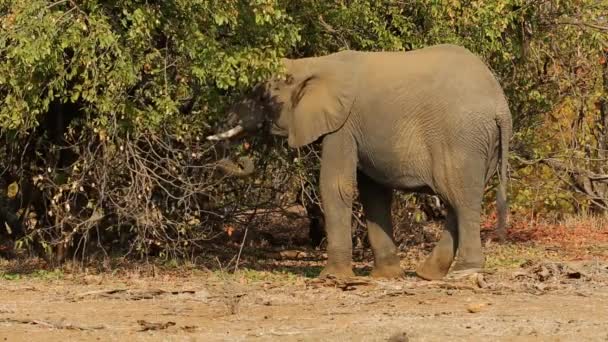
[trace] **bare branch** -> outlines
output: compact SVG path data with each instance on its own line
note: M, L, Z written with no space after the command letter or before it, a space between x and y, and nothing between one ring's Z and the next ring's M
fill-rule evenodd
M602 31L608 31L608 26L604 26L596 23L593 23L576 20L565 20L563 21L559 21L555 22L555 24L560 25L568 25L573 26L586 27Z
M335 29L325 21L322 15L319 15L318 19L321 26L329 33L335 36L341 40L343 44L346 49L350 49L350 47L347 39L340 32Z

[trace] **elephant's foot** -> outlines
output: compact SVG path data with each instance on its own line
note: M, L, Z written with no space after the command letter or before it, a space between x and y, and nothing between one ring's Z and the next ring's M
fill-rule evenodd
M329 276L332 276L338 278L345 278L354 277L355 275L350 265L345 265L327 264L325 268L321 272L319 277L322 278Z
M464 261L460 259L457 259L454 264L452 268L452 272L461 271L463 271L475 269L483 269L484 265L484 262L482 258L482 260L472 261Z
M476 275L480 273L485 273L483 268L471 268L470 269L451 271L446 277L447 279L454 280L458 280L469 277L473 275Z
M438 244L427 259L423 263L417 267L416 272L417 276L426 280L435 280L442 279L447 274L454 259L452 249L443 247L445 244Z
M449 269L449 264L446 268L445 265L438 264L429 258L425 262L418 266L415 272L417 276L425 280L437 280L441 279L448 273Z
M484 262L480 261L466 262L457 260L452 269L448 277L451 279L460 279L478 273L484 273Z
M399 258L395 256L397 260L391 260L391 262L382 262L384 263L377 262L375 266L370 275L375 278L386 278L391 279L396 278L400 278L404 276L404 273L400 266L399 262Z

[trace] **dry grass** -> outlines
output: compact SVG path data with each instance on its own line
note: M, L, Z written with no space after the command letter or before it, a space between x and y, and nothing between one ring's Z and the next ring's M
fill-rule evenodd
M509 263L508 259L513 261L522 259L526 255L530 257L539 256L551 259L558 258L572 260L581 260L598 258L603 259L608 259L608 216L578 215L580 216L568 216L560 220L556 220L532 217L512 218L507 237L507 243L496 247L487 253L494 254L499 259L498 264ZM490 216L482 226L482 235L485 240L495 240L496 236L493 228L495 224L495 218ZM514 257L509 257L510 253Z
M305 239L306 227L287 225L281 229L266 229L265 235L271 234L276 245L269 246L257 241L255 232L250 234L236 273L235 258L239 248L227 248L218 245L203 255L187 260L152 258L144 262L120 258L94 260L85 263L69 262L59 265L51 265L40 259L17 259L9 261L0 261L0 277L5 279L74 277L94 275L105 276L116 276L128 279L163 277L174 279L204 273L210 276L241 283L285 281L291 283L301 278L315 278L323 267L326 257L322 250L314 251L305 246L293 245L293 239ZM486 265L491 268L515 268L527 261L550 260L608 260L608 217L582 216L572 216L559 221L535 218L512 218L507 241L503 243L495 243L495 218L489 216L482 226L482 237L485 244ZM441 222L397 229L402 265L406 270L412 270L430 251L439 237L442 226ZM366 275L373 264L373 257L369 248L356 248L355 253L355 263L357 274Z

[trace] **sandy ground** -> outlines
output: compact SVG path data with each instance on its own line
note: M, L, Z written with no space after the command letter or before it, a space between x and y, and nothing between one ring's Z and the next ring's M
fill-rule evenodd
M531 261L518 267L498 268L494 274L475 275L465 279L430 282L419 280L410 274L402 280L380 281L365 277L342 280L331 279L323 280L299 274L258 271L246 271L230 274L192 269L143 275L137 272L116 274L78 272L66 274L47 273L0 280L0 340L15 341L315 341L472 341L480 340L505 341L608 341L608 264L597 259L579 262Z
M249 232L236 274L233 271L243 233L236 231L227 242L211 247L190 263L154 261L144 264L113 260L77 267L69 264L56 268L28 260L0 261L0 341L394 341L608 341L608 232L604 220L582 225L578 219L563 225L533 226L528 222L512 227L507 244L491 243L484 232L484 251L489 272L462 279L427 282L414 277L412 270L429 252L439 235L441 226L426 225L421 231L402 230L400 255L406 276L400 280L382 281L367 278L373 259L368 247L360 246L355 249L356 278L345 280L316 278L326 257L322 251L304 248L296 249L295 237L306 241L306 229L274 229L264 233ZM286 226L298 226L290 222Z

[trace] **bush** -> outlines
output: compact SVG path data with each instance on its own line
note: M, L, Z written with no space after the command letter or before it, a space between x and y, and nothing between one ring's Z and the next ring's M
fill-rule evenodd
M209 220L224 221L223 209L238 201L212 173L213 165L225 152L204 144L200 140L222 112L231 90L243 89L275 72L278 59L300 39L293 21L272 1L240 2L173 1L158 3L139 1L35 1L1 1L2 29L0 36L0 123L3 141L3 180L5 185L20 183L20 195L8 200L20 203L7 207L9 213L21 210L18 214L28 235L22 242L39 242L46 246L67 247L84 254L89 240L103 248L116 244L147 254L153 248L164 252L190 250L189 245L210 237L214 225Z

